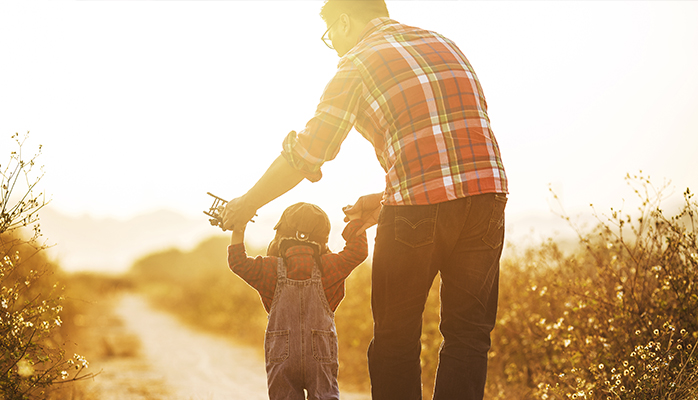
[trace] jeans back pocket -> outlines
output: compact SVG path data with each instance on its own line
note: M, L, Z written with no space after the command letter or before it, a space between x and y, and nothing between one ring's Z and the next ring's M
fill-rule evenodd
M399 242L414 248L434 243L434 239L437 215L438 211L438 204L433 205L407 206L395 206L395 239Z
M493 249L495 249L502 245L504 234L504 213L507 200L507 196L500 194L496 194L494 198L494 203L488 226L488 230L481 240Z

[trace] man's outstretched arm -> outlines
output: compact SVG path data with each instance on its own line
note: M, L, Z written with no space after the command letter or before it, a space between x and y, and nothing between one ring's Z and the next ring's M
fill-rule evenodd
M279 156L271 165L264 174L252 188L242 196L228 202L223 212L223 222L226 229L229 230L239 229L247 224L254 216L257 210L266 204L287 192L293 188L304 179L304 175L298 170L291 166L283 156Z

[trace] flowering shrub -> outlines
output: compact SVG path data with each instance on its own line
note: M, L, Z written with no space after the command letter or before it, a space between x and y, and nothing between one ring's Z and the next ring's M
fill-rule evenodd
M19 150L11 153L9 165L0 166L1 181L0 193L0 396L4 399L47 399L48 388L55 383L73 381L81 378L81 374L88 365L87 361L79 355L66 359L60 343L56 338L55 331L61 324L61 299L56 279L57 267L49 262L42 251L45 247L38 244L37 239L40 233L36 212L45 204L40 195L34 197L33 190L40 178L32 178L32 172L37 154L28 163L22 160L21 151L22 141L14 134ZM21 231L22 227L33 227L33 236L29 239L24 238ZM14 201L12 195L26 182L26 190Z
M610 216L597 216L600 223L591 234L578 233L583 247L571 256L564 256L552 240L538 249L531 249L522 257L506 259L503 265L499 325L495 330L488 391L493 398L582 399L686 399L698 396L698 365L695 348L698 337L698 290L696 286L698 259L695 225L698 207L688 189L684 194L685 203L676 215L667 218L661 208L661 190L655 190L647 178L627 177L629 184L641 186L634 191L641 197L640 216L634 219L620 211L612 210Z
M637 193L643 201L638 216L633 218L614 209L608 217L598 216L599 225L589 233L579 231L580 247L567 256L553 240L527 249L521 255L506 247L501 267L498 323L493 332L486 395L490 399L691 399L698 397L698 366L695 349L698 339L698 291L696 287L698 260L695 225L698 207L688 189L684 195L685 205L673 216L667 218L661 208L661 190L655 191L647 178L629 176L628 183L639 186ZM157 302L203 328L228 334L260 348L266 316L256 293L228 270L225 260L226 237L205 241L189 253L171 250L144 257L133 265L131 275ZM347 280L347 294L337 311L336 318L340 349L340 384L368 391L369 382L366 364L366 350L373 334L370 308L370 264L358 266ZM423 388L426 394L431 392L440 344L438 284L436 280L431 290L424 312L422 343Z

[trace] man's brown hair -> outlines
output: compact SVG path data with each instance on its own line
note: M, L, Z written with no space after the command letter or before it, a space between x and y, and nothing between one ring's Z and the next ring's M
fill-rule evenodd
M319 14L327 24L331 24L343 13L368 21L380 17L390 17L384 0L326 0Z

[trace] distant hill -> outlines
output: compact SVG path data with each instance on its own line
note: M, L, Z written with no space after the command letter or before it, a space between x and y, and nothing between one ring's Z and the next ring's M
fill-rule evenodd
M162 210L137 216L130 219L122 220L111 218L96 218L86 215L75 217L65 215L48 207L41 210L40 219L43 238L48 245L54 245L48 251L50 256L56 259L65 271L91 270L115 273L126 271L136 259L154 251L174 247L187 249L195 247L203 238L224 233L209 225L205 215L199 219L186 217L175 212ZM225 249L221 249L223 258Z
M170 248L190 250L209 237L218 235L228 237L228 233L210 225L206 216L202 213L200 218L187 217L172 211L162 210L137 216L129 219L97 218L88 215L74 216L66 215L52 208L46 207L40 211L40 222L43 236L40 240L51 246L47 253L60 264L61 268L69 272L87 270L114 273L124 272L130 268L134 261L153 252ZM246 241L250 246L265 247L274 236L273 228L279 216L272 213L261 213L255 219L256 223L248 225L246 232ZM330 248L336 251L341 250L344 244L340 234L345 224L340 220L333 222L333 227L330 237ZM221 248L221 257L226 258L226 248Z
M210 225L206 216L202 214L200 218L187 217L173 211L161 210L127 219L105 218L95 218L87 215L69 216L48 207L40 211L40 221L44 240L49 245L54 245L47 251L67 272L89 270L112 273L124 272L139 258L156 251L172 248L190 250L208 237L228 234ZM551 213L545 214L534 213L523 215L507 215L507 244L520 248L536 245L550 237L565 249L573 248L577 242L574 232L566 222ZM247 226L246 239L249 245L265 247L274 235L273 227L279 216L261 212L255 223ZM340 251L344 245L341 233L345 223L338 219L332 222L333 226L330 238L330 248L334 251ZM370 254L372 253L375 228L368 230ZM225 249L221 248L221 257L225 257Z

